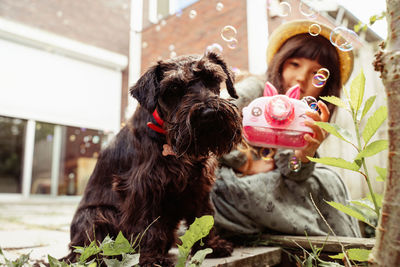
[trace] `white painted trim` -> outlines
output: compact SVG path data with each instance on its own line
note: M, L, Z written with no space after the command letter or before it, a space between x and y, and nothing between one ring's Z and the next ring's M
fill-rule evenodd
M247 21L248 43L248 58L249 72L255 74L265 74L267 69L266 56L266 52L268 41L268 20L266 12L266 8L267 8L265 0L247 0Z
M148 8L149 15L148 13L148 18L150 22L155 24L158 23L158 14L157 14L158 9L157 0L148 0L149 10ZM133 0L131 0L131 9L134 13L136 10L133 10L133 5L135 1ZM143 13L142 9L141 8L141 13ZM140 0L138 1L142 2L142 0Z
M31 189L32 173L34 150L35 132L36 122L33 120L29 120L27 121L26 130L26 134L24 150L23 163L23 172L22 183L23 181L22 188L22 194L25 198L29 197Z
M71 39L42 30L13 22L0 18L0 38L50 52L66 56L83 61L120 71L126 68L128 64L128 57L124 55L94 46L85 44Z
M60 125L55 125L54 129L52 154L51 173L51 195L53 196L57 196L58 192L59 177L60 171L61 154L62 146L62 126Z
M177 6L177 0L169 0L169 14L172 15L173 15L178 11L177 8L178 4Z
M129 63L129 77L128 81L129 87L133 86L137 81L140 77L141 71L142 42L142 38L143 20L143 0L131 0L131 19L130 40ZM125 111L125 120L129 118L133 113L137 106L137 101L127 94L128 100L128 104Z

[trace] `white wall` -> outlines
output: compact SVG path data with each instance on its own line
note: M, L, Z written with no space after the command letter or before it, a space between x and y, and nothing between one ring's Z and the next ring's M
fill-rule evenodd
M27 46L0 38L0 115L16 117L41 121L58 124L97 129L117 132L120 127L121 90L122 77L121 70L113 69L90 63Z

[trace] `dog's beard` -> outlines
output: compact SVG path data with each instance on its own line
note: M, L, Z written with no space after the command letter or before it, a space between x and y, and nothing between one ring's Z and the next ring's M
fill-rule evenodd
M172 116L169 121L167 138L175 153L178 157L185 156L196 158L213 154L219 156L229 152L241 140L242 128L240 115L237 110L236 106L224 99L216 98L206 103L190 101L181 105L177 112L171 114ZM211 115L205 119L201 114L204 109L212 110Z

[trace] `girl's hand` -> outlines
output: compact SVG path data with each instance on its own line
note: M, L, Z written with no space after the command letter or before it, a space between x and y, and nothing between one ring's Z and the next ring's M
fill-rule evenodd
M304 149L300 150L296 150L295 153L296 157L305 163L309 162L307 156L312 158L315 154L318 148L322 142L327 136L326 131L322 129L318 126L313 123L315 122L305 121L305 125L309 127L313 130L314 134L313 136L306 134L303 138L309 143ZM317 112L308 112L305 114L315 121L329 122L330 113L328 107L322 101L318 101L318 106L321 112L321 115Z

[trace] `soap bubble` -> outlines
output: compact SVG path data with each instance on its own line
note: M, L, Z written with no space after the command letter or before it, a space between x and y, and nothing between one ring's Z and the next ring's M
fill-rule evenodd
M313 86L319 88L323 87L325 84L327 79L324 75L320 74L318 74L318 73L314 75L312 82Z
M318 11L312 7L307 5L308 4L303 3L303 1L301 1L299 7L299 9L300 13L310 19L315 19L318 15Z
M69 140L70 142L74 142L76 140L76 136L73 134L69 136Z
M310 96L306 96L302 98L302 101L308 105L310 106L310 104L315 103L317 103L317 101L314 97Z
M238 44L238 43L237 39L234 38L227 43L228 48L232 49L236 49L236 48Z
M287 2L282 2L278 5L280 5L279 14L280 17L284 17L288 16L291 12L291 5Z
M216 10L218 11L222 11L222 10L224 7L223 3L219 2L218 2L216 6Z
M175 50L175 46L172 44L170 45L169 45L168 49L169 47L169 51L174 51Z
M96 135L97 136L93 136L92 141L95 145L96 144L99 143L100 139L100 137Z
M229 25L226 25L221 31L221 38L225 41L229 42L233 40L235 37L237 33L237 31L233 26Z
M321 30L321 26L318 24L312 24L311 26L310 24L309 30L309 34L313 36L318 36L320 34Z
M309 105L311 106L309 107L315 111L319 111L319 108L317 103L312 103Z
M189 18L192 19L196 18L197 14L198 13L194 10L191 10L189 13Z
M174 51L171 51L170 54L170 58L175 58L177 55L178 54Z
M317 73L318 74L320 74L324 76L325 78L326 76L325 80L326 80L328 79L330 75L330 71L326 68L322 68L318 70ZM320 78L322 78L321 76Z
M240 69L236 67L232 67L231 69L235 75L240 75L241 71Z
M182 9L180 9L178 10L177 11L175 15L178 17L181 17L183 12Z
M294 154L293 157L292 155L288 164L288 168L292 171L296 172L300 171L301 167L301 162Z
M213 52L219 54L221 54L223 52L223 48L220 44L216 43L214 43L206 47L206 53L209 52Z
M333 29L330 35L330 39L331 43L339 49L343 51L349 51L353 49L353 44L357 39L358 41L358 36L355 32L344 27L340 26Z
M317 101L314 97L310 96L306 96L302 98L302 101L307 104L310 108L316 111L319 111L319 107L318 106Z

